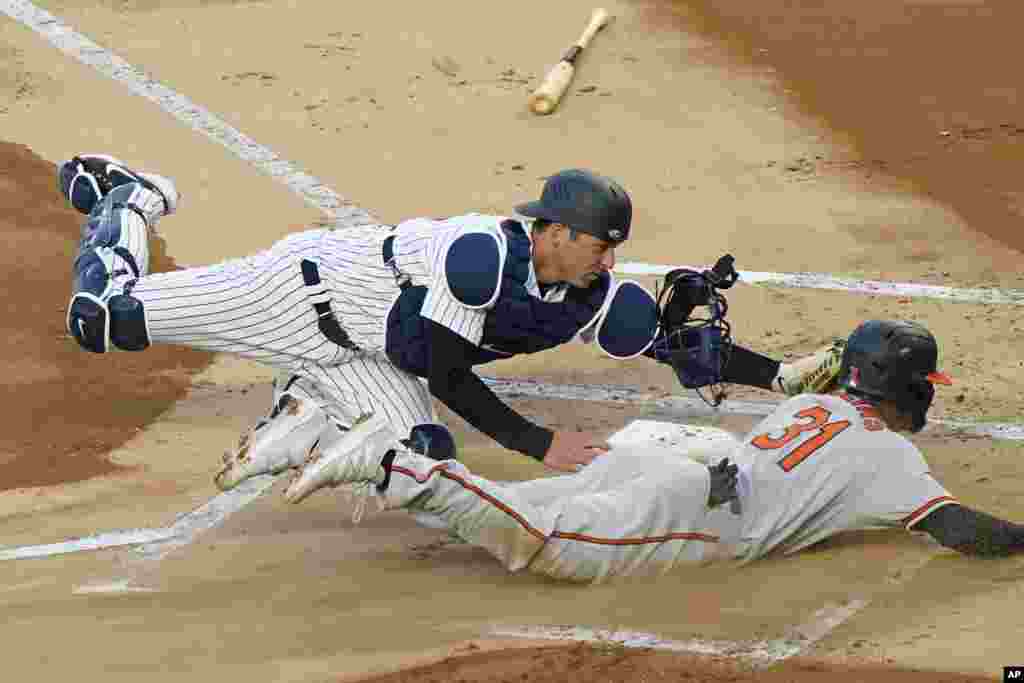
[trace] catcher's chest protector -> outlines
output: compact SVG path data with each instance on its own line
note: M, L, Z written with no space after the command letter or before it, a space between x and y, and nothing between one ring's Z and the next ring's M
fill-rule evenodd
M529 278L531 262L530 241L522 225L516 221L506 220L501 223L507 246L499 293L487 313L481 345L472 358L467 359L473 366L523 353L535 353L570 341L599 314L608 290L608 278L599 286L586 290L571 288L563 301L545 301L529 293L526 285ZM405 289L389 313L387 323L386 353L395 366L421 377L426 377L429 354L426 321L419 316L427 290L426 286L413 286Z

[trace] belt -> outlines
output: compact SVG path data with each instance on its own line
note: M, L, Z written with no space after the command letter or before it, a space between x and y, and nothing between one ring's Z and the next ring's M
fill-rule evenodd
M385 265L390 265L394 258L394 245L395 235L390 235L384 239L382 247L382 258Z
M331 308L331 298L325 287L323 287L316 263L304 258L300 263L302 275L306 288L306 293L318 317L318 326L322 334L338 346L355 351L359 350L358 346L351 340L347 333L340 325Z
M382 258L384 265L390 267L400 288L403 290L411 286L410 278L399 271L397 267L394 263L394 241L396 236L392 234L385 238L382 245Z

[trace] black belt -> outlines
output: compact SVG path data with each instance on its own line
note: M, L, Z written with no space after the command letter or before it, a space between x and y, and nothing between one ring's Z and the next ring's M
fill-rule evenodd
M358 351L359 347L351 340L347 333L340 325L330 306L331 296L322 285L317 265L309 260L303 259L300 264L303 279L305 283L307 296L318 315L318 326L323 335L336 344L347 349Z
M412 285L408 277L401 274L394 264L394 245L395 235L390 235L383 240L382 249L382 258L384 265L391 268L401 289L405 289Z

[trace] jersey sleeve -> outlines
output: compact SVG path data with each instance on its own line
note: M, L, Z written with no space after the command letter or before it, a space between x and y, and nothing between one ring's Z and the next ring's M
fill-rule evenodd
M865 489L859 507L867 526L902 527L908 530L929 514L940 507L958 502L933 476L927 463L918 449L908 441L899 437L903 443L895 452L882 454L886 460L876 471Z
M442 234L433 252L432 276L420 315L450 330L477 346L481 343L487 313L499 294L506 246L497 230L478 226L469 226Z

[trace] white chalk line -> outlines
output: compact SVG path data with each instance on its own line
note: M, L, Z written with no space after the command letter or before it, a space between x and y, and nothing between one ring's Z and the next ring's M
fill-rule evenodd
M164 85L62 22L55 16L26 0L0 0L0 10L37 33L61 51L124 85L131 91L154 103L194 130L206 136L291 189L311 205L321 210L339 227L378 223L375 217L328 187L321 181L247 136L206 109ZM741 282L804 288L837 290L876 295L938 299L967 303L1024 305L1024 290L989 288L957 288L934 285L840 278L820 273L781 273L740 270ZM622 263L614 270L623 274L662 275L679 266L637 263Z
M526 398L637 404L672 417L709 417L720 414L765 416L773 412L779 405L780 401L746 401L729 399L714 409L701 399L648 393L633 387L602 384L572 384L548 383L537 380L519 380L483 377L483 381L496 393L507 398ZM925 431L943 428L954 432L1005 440L1024 440L1024 423L1003 423L930 418Z
M558 641L579 642L636 649L652 649L708 656L727 657L746 661L755 666L766 667L800 655L868 605L866 600L854 599L842 605L827 605L815 612L808 621L791 628L786 636L779 639L739 641L691 639L687 640L672 640L650 633L624 630L611 630L578 626L534 626L528 627L504 626L494 627L489 634L496 636Z
M201 533L217 526L268 489L276 479L268 475L256 477L246 481L233 490L219 494L202 506L188 513L181 515L167 527L113 531L86 537L79 537L55 543L8 548L0 548L0 561L34 559L87 551L94 551L133 546L132 551L139 559L147 561L158 561L170 552L191 542Z
M220 144L236 155L290 188L308 203L322 211L339 225L348 226L378 222L372 215L327 187L320 181L242 133L204 108L155 80L127 62L73 29L55 16L26 0L0 0L0 11L36 32L61 51L127 87L131 91L154 103L193 129Z
M780 286L844 291L861 294L945 300L961 303L1024 305L1024 290L991 288L959 288L935 285L835 277L824 273L782 273L755 271L738 271L741 283L775 285ZM676 268L686 268L701 270L709 266L670 266L634 262L621 264L614 269L621 274L642 275L663 275Z

